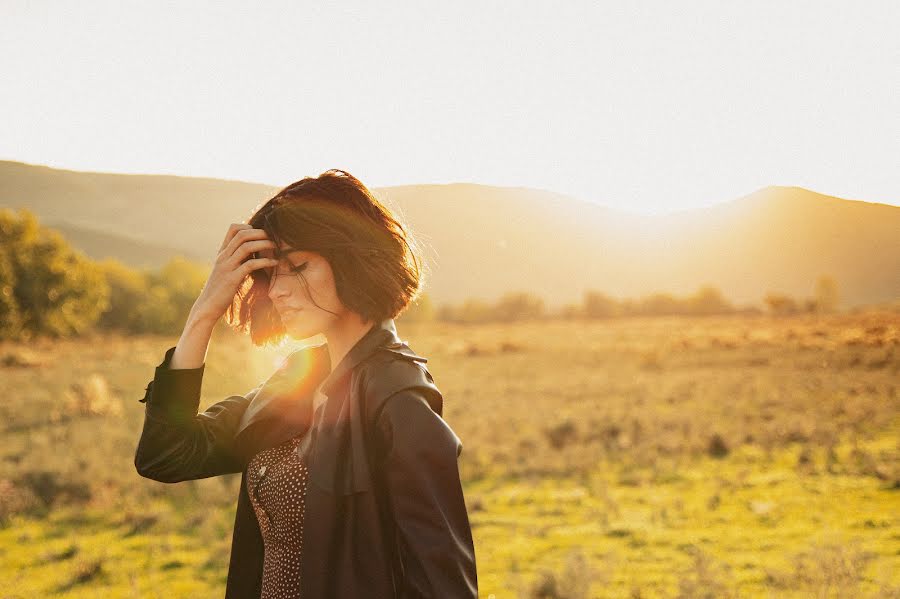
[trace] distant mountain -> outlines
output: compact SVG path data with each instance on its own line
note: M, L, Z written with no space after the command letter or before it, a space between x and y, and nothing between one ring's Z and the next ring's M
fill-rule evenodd
M509 290L527 290L541 295L552 305L579 301L587 288L619 297L636 297L659 291L685 295L706 284L719 288L726 297L738 303L759 303L768 290L808 298L819 275L828 274L838 281L844 307L897 300L900 291L900 207L837 198L794 187L770 187L722 204L663 215L645 216L626 213L546 191L467 184L398 186L372 189L375 194L407 221L423 248L432 273L425 287L437 302L454 302L473 297L491 300ZM0 162L0 206L29 208L93 256L114 255L131 264L158 264L177 252L210 262L231 222L243 221L278 188L259 184L203 178L74 172L12 162Z
M166 245L136 240L127 236L96 231L63 222L40 221L45 225L59 231L70 243L92 259L99 260L109 257L113 257L126 264L136 267L154 269L163 265L175 255L179 255L196 262L207 262L206 257L187 251L178 250Z
M249 216L257 203L266 199L277 189L264 185L204 178L148 175L124 175L69 171L0 160L0 206L29 208L48 224L64 223L97 232L104 232L158 245L163 245L213 259L230 222L239 222Z

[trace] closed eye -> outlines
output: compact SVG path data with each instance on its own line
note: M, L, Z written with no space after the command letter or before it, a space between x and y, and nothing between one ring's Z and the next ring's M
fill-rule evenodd
M259 271L254 271L255 276L264 277L264 279L270 286L274 280L278 275L277 269L259 269ZM296 266L292 266L288 271L292 273L299 273L306 269L308 262L305 262ZM266 272L259 272L263 270Z

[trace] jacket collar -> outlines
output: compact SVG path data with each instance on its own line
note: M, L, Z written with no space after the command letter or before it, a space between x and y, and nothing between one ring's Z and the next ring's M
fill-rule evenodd
M350 372L360 363L382 346L392 347L401 345L393 319L389 318L374 324L351 348L338 364L321 384L320 389L323 394L331 398ZM327 355L327 343L318 347Z
M313 424L312 404L317 387L328 398L340 396L345 391L354 368L377 351L385 350L422 362L427 362L426 358L417 355L398 337L394 320L389 318L376 323L351 348L334 369L330 369L330 362L326 343L304 347L290 354L279 369L261 385L242 415L235 434L235 439L245 460L249 460L256 452L304 431Z

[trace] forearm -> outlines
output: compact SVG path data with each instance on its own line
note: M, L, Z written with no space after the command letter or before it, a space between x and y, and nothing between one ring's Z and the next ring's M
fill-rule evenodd
M187 320L183 331L169 364L170 369L191 369L198 368L204 364L212 334L216 321L192 310Z

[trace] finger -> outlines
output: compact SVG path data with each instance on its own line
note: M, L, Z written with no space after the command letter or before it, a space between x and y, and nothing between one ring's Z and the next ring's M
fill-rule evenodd
M254 258L246 261L242 263L238 270L240 271L243 276L247 276L252 272L259 269L273 267L279 262L277 260L270 258Z
M239 262L244 260L251 254L255 254L264 250L274 250L276 246L275 242L265 239L267 240L255 240L243 242L235 251L231 258L231 259ZM254 255L254 258L263 257Z
M229 228L221 245L218 252L220 252L224 249L233 238L237 232L243 229L252 228L249 224L239 223L232 223Z
M226 258L233 255L237 249L243 242L251 240L268 239L266 232L262 229L246 228L237 231L222 251Z

